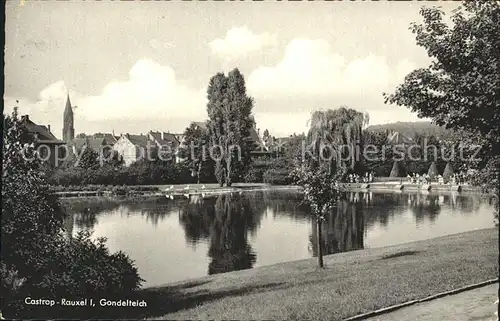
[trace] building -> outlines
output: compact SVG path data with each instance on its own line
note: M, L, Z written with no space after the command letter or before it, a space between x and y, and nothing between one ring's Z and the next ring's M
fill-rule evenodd
M90 148L95 151L99 153L102 150L108 146L109 146L104 138L97 138L88 137L84 138L77 138L67 143L68 147L72 152L72 153L76 155L80 154L83 148L83 147Z
M178 149L181 143L175 134L170 133L161 131L163 132L150 131L148 133L148 137L154 144L157 148L165 153L163 157L167 158L167 153L171 153L175 158L177 163L181 161L179 154Z
M47 126L39 125L30 120L28 114L21 117L21 122L25 125L29 133L34 136L35 142L35 147L37 150L42 161L47 163L55 167L60 165L62 159L66 158L66 148L59 148L65 145L65 142L58 139L51 133L50 129L50 125Z
M74 118L73 109L71 105L70 98L68 93L64 112L63 117L63 129L62 133L63 141L67 143L71 142L75 137L74 124Z
M106 144L110 146L112 146L117 142L120 137L121 136L116 136L113 131L113 133L97 133L92 135L91 138L96 139L104 139Z
M150 150L156 145L148 137L147 135L136 135L126 133L128 134L122 134L118 140L113 146L113 150L119 154L123 160L125 166L129 166L138 160L147 158L148 149Z

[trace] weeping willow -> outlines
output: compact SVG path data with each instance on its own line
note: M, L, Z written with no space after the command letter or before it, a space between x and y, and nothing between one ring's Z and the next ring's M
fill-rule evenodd
M322 159L327 159L331 169L334 166L338 168L341 166L354 168L359 158L355 157L359 148L362 136L362 131L369 121L369 114L363 113L344 107L333 110L326 110L314 111L311 116L308 136L308 140L320 164ZM324 157L319 157L321 152Z

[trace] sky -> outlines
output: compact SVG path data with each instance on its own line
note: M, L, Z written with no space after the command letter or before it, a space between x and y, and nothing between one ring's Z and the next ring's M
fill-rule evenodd
M6 0L5 86L4 100L6 112L18 105L20 114L29 114L32 120L43 125L50 125L53 133L61 139L64 106L68 91L75 110L75 133L113 132L120 133L146 133L151 130L181 133L193 121L206 120L206 90L210 78L218 72L226 72L238 67L245 77L248 94L255 99L253 111L261 135L265 128L277 137L307 131L311 111L345 106L370 114L370 124L417 120L417 116L404 107L384 104L382 93L393 91L410 71L430 64L426 52L416 45L415 38L409 29L410 22L420 22L419 10L423 2L230 2L54 1ZM440 1L439 5L447 12L457 7L457 3Z

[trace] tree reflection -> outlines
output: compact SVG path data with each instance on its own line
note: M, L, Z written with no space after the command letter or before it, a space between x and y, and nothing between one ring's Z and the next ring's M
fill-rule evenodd
M198 202L184 202L181 206L179 214L179 220L185 232L186 241L191 244L195 244L204 239L208 239L210 236L210 228L215 218L215 203L218 198L211 197Z
M169 215L177 208L171 201L163 197L159 198L144 199L138 202L137 200L128 200L122 203L124 209L127 216L134 215L137 213L146 218L146 221L151 223L155 227Z
M323 248L325 252L325 255L361 249L364 247L364 230L365 226L363 208L363 203L359 194L357 198L350 198L350 195L342 194L335 209L327 216L325 221L322 225ZM313 256L316 257L317 245L317 225L313 219L312 224L312 234L309 238Z
M184 229L187 241L193 244L205 239L209 240L209 248L208 255L211 259L208 269L208 274L214 274L251 268L256 260L256 256L248 241L248 233L255 233L259 226L267 205L263 199L264 195L260 193L251 193L240 195L235 193L219 195L215 197L209 197L193 202L186 202L180 211L179 220Z
M365 215L366 229L377 223L381 224L383 226L388 226L390 219L396 215L400 215L403 213L408 202L408 195L396 193L374 193L369 192L365 193L362 193L359 199L360 203L364 204L363 209ZM347 193L348 195L353 193Z
M410 200L409 205L417 223L422 223L426 218L433 222L435 221L441 210L441 207L439 199L439 195L433 195L418 193L414 194L409 195Z
M232 196L228 194L218 196L215 205L215 210L216 214L215 219L211 227L211 237L209 253L208 254L212 259L209 265L208 272L210 275L232 271L252 268L256 260L256 256L248 242L247 237L247 231L256 225L253 218L253 214L250 202L246 199Z
M72 233L74 227L81 229L93 230L98 221L97 216L102 213L116 210L119 206L119 202L115 200L100 198L83 198L79 199L64 200L60 205L67 215L64 226L66 230L66 234Z

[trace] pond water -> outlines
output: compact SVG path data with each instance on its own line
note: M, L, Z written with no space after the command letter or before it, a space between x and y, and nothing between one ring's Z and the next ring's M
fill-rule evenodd
M312 257L316 255L316 227L305 205L301 205L302 195L291 191L276 191L272 192L248 192L241 195L229 194L203 198L195 197L171 200L166 198L148 199L139 201L92 198L65 200L63 204L70 215L66 221L67 233L73 235L83 229L94 230L93 237L107 237L107 244L111 251L123 250L135 261L142 278L146 280L143 286L153 286L207 275L239 270ZM323 225L323 242L326 255L353 250L385 246L415 241L494 226L493 215L494 207L490 200L475 195L420 193L360 193L343 194L336 210L329 215Z

